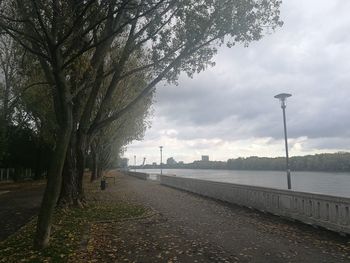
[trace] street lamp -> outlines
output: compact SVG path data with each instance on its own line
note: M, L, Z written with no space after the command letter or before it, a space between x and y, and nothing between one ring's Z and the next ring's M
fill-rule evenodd
M136 155L134 155L134 170L136 173Z
M162 152L163 146L159 146L160 150L160 164L161 176L162 174Z
M273 97L279 99L281 103L281 107L283 112L284 133L285 141L286 161L286 165L287 179L288 189L291 189L291 183L290 168L289 164L288 145L287 136L286 117L285 111L286 105L286 100L287 98L292 96L291 94L283 93L282 93L275 96Z

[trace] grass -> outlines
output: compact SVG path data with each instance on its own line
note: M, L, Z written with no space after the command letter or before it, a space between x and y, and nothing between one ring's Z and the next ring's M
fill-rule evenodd
M146 211L143 207L132 204L107 200L101 200L97 201L89 202L87 206L83 208L62 209L55 212L54 220L50 242L50 246L40 251L35 250L32 245L35 231L36 218L23 227L17 232L4 241L0 242L0 262L5 263L32 262L32 263L45 262L66 262L81 248L82 237L88 228L89 224L100 221L117 221L123 219L142 216Z

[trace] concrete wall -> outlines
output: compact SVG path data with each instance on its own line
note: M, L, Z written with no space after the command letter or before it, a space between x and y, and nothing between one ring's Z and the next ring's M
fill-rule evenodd
M350 234L350 216L349 212L350 204L350 198L346 198L316 194L262 187L216 182L211 181L187 178L162 175L160 179L161 184L191 192L216 199L271 213L277 215L294 219L301 221L305 223L320 226L338 232Z
M148 174L144 173L136 172L128 171L124 172L128 175L144 180L147 180L148 178Z

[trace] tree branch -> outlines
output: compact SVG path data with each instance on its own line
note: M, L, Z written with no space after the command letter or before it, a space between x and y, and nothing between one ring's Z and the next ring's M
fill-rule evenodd
M188 50L186 48L182 53L178 55L178 57L173 60L158 76L153 80L126 106L120 110L114 113L110 116L100 121L96 122L93 123L89 130L89 134L92 134L91 135L95 133L100 129L108 125L112 122L124 115L127 112L138 102L155 87L155 85L159 83L174 66L181 62L182 59L188 54Z

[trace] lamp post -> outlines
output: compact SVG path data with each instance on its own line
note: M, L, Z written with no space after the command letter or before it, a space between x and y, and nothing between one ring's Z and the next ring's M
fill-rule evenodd
M288 189L291 189L291 184L290 167L289 162L288 145L287 136L286 117L285 111L286 107L286 100L287 98L292 96L291 94L283 93L282 93L275 96L273 97L279 99L281 103L281 107L283 112L283 116L284 132L285 142L286 160L286 165L287 179Z
M162 152L163 146L159 146L160 150L160 166L161 176L162 174Z
M136 155L134 155L134 170L136 173Z

